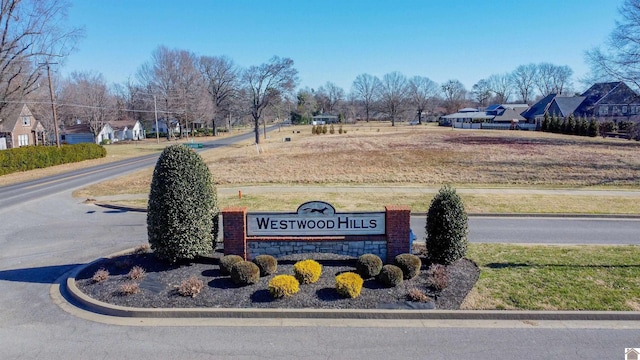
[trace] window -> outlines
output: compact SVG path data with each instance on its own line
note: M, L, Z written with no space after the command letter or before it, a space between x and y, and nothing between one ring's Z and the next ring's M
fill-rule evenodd
M627 112L627 106L622 106L622 114L626 114Z
M601 106L599 109L599 114L602 115L608 115L608 107L606 106Z
M18 135L18 146L28 146L29 144L29 136L25 134L21 135Z
M22 122L23 126L28 126L32 125L30 123L30 116L23 116L22 118Z

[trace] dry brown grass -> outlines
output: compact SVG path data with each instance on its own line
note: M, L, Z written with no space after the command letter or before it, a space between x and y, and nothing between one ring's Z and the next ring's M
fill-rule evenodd
M433 126L397 126L392 128L387 124L370 123L344 127L349 133L340 135L312 135L310 126L291 127L270 133L269 138L258 147L248 142L201 153L220 187L259 184L273 184L291 186L287 193L267 193L247 195L241 200L234 194L220 195L221 206L243 205L253 209L276 210L289 210L305 201L315 200L319 197L303 190L297 191L294 185L322 184L343 186L374 185L393 186L393 192L372 191L364 194L345 192L323 192L322 198L345 210L375 209L386 203L407 204L415 211L426 211L432 194L428 192L418 195L414 192L402 190L405 185L436 188L445 183L453 184L459 188L499 187L532 188L616 188L637 189L640 185L640 143L616 139L588 138L535 132L455 130ZM469 212L521 212L536 213L553 212L602 213L640 213L638 202L633 197L563 195L468 193L462 195ZM148 194L153 169L147 169L77 191L74 196L90 198L97 196L125 194ZM290 142L283 142L284 137L292 138Z
M292 183L306 184L319 183L356 184L495 184L575 186L613 185L637 187L640 183L640 158L636 155L640 149L640 143L613 139L589 138L532 132L476 131L453 130L428 126L410 127L405 125L394 128L379 126L380 132L368 128L352 127L346 135L311 135L310 128L302 127L301 134L294 134L291 142L275 142L264 144L260 154L251 146L238 149L230 156L209 158L208 154L204 155L218 184Z

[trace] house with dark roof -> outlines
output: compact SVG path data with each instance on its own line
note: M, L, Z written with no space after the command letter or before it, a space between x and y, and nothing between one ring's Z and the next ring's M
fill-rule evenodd
M83 123L76 123L76 124L64 127L60 134L61 142L67 144L90 143L95 142L96 144L100 144L104 141L108 141L110 142L114 141L114 132L112 127L107 122L95 136L89 124Z
M26 104L21 107L18 107L5 118L0 120L0 150L32 145L41 145L45 143L45 131L42 125L34 116Z
M581 116L594 117L603 119L632 120L638 120L640 117L640 96L623 82L596 83L581 95L585 99L576 112Z
M545 114L552 116L554 115L563 118L572 115L576 117L594 117L600 120L631 120L638 121L640 118L640 96L623 82L596 83L579 96L575 96L569 97L556 94L551 94L538 101L522 114L528 121L532 122L541 123Z

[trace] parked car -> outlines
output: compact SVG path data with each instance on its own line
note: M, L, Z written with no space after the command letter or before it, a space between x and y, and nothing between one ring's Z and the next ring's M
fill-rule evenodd
M413 120L409 122L409 125L418 125L419 123L419 121L417 120Z

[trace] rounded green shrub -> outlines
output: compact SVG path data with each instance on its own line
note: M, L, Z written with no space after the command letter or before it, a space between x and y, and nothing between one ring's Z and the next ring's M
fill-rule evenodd
M428 257L435 263L449 264L465 256L467 249L468 220L462 200L453 188L449 186L445 186L436 194L431 203L427 214L426 225L426 247Z
M411 279L415 277L419 274L422 265L421 261L419 257L415 255L406 253L398 255L394 258L394 264L402 270L404 279Z
M272 278L269 282L268 286L268 290L274 298L281 298L287 296L291 296L299 291L299 283L295 277L291 275L279 275Z
M398 266L388 264L383 266L379 275L378 276L378 281L382 283L383 285L391 287L395 287L403 282L403 272Z
M383 266L383 263L380 257L374 254L365 254L360 256L357 260L356 265L357 272L365 279L376 277L380 272Z
M265 276L270 275L276 273L277 269L277 262L276 258L270 255L258 255L252 260L257 265L260 270L260 275Z
M260 278L260 270L257 265L252 262L248 261L242 261L234 264L231 269L231 278L234 283L240 285L245 285L254 284L258 282Z
M231 273L231 268L232 270L233 265L244 260L241 256L237 255L226 255L221 258L219 262L221 274L227 275Z
M348 272L337 275L335 278L336 289L339 294L345 297L354 298L359 297L364 282L360 275L352 272Z
M218 212L216 190L210 171L201 156L192 150L179 144L166 147L157 160L152 179L148 203L147 222L147 231L150 245L156 255L161 258L173 262L183 259L192 259L197 256L211 253L218 233L217 224Z
M304 260L298 262L294 264L294 274L296 278L300 284L306 284L315 283L320 278L322 271L322 267L319 263L314 260Z

